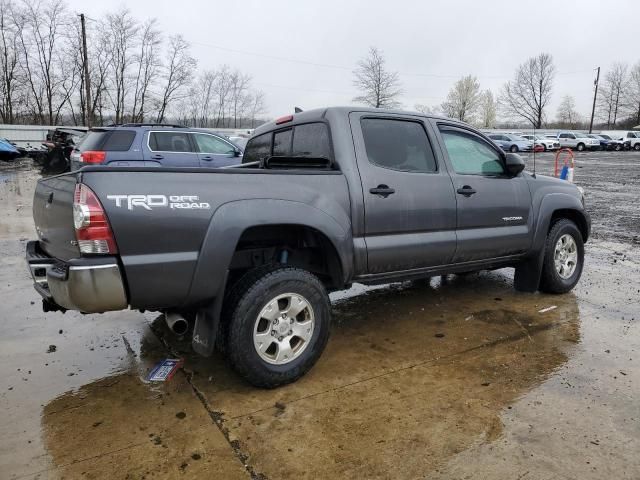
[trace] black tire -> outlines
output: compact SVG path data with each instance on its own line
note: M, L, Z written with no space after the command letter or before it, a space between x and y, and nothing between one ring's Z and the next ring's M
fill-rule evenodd
M636 151L640 151L640 143L636 143L634 146L634 150Z
M548 233L545 245L542 274L540 284L540 290L544 292L558 294L568 292L574 288L581 276L584 260L584 245L581 233L576 225L573 221L566 219L559 219L553 225ZM561 277L555 267L554 257L556 244L561 237L566 234L570 235L573 239L577 247L577 260L575 269L572 275L566 279Z
M581 152L584 151L585 147L586 146L582 143L579 143L576 148L577 150Z
M615 145L614 149L616 150L614 151L618 151L622 150L622 146L618 144L616 145Z
M543 148L543 152L547 152L548 150L547 146L545 145L547 144L542 144Z
M219 333L228 359L235 370L253 386L265 388L273 388L295 381L307 372L319 358L328 341L331 316L331 306L326 290L318 278L305 270L289 267L272 267L258 268L248 273L234 285L224 305L222 320L224 326ZM279 365L269 363L259 356L253 342L254 327L261 311L273 298L286 293L295 293L304 297L311 306L315 318L313 331L309 343L299 355L288 363Z
M515 153L519 152L518 151L518 146L516 145L512 145L510 148L510 152Z

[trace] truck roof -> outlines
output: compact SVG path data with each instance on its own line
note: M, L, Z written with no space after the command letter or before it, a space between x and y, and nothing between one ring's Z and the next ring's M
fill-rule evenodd
M254 136L293 124L305 123L324 120L328 115L333 113L346 116L353 112L369 112L379 114L390 114L420 116L427 118L443 119L452 122L464 124L456 120L441 116L411 111L392 109L382 109L370 107L352 106L334 106L314 109L283 116L271 122L266 123L256 128L253 135ZM292 120L286 120L286 123L280 121L290 116Z

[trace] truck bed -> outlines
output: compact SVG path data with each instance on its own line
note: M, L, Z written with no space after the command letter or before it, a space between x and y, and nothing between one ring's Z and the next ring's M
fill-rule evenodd
M75 240L73 220L73 198L76 183L80 182L86 185L97 195L108 217L118 249L117 259L123 270L130 307L151 309L177 306L205 300L208 286L191 286L197 269L216 268L216 248L223 252L229 248L223 238L236 238L240 232L233 231L239 223L233 220L248 216L260 222L261 212L288 205L293 215L301 206L311 207L331 219L345 232L350 232L350 206L347 182L340 171L273 170L240 168L215 170L168 168L87 167L79 171L40 180L36 188L33 210L40 246L46 253L66 262L80 256ZM214 216L225 220L211 223ZM211 294L217 285L209 285ZM206 243L207 252L202 251ZM286 224L286 216L281 220Z

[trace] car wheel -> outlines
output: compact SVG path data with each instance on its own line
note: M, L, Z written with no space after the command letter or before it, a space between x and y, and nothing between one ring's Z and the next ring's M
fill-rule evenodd
M585 145L583 143L579 143L576 148L577 148L577 150L581 152L585 149Z
M640 151L640 143L636 143L634 146L634 150L636 151Z
M547 152L548 149L546 145L544 143L543 145L543 152Z
M315 363L324 349L328 339L331 314L330 302L324 286L317 277L302 269L286 267L258 270L244 276L233 289L234 291L225 303L222 321L226 323L223 334L226 354L233 368L252 385L259 387L272 388L295 381L309 370Z
M540 285L540 290L549 293L565 293L574 288L581 276L584 258L584 245L581 233L573 221L566 219L559 219L551 228L546 239L542 273Z
M518 152L518 146L516 145L512 145L510 148L510 152L514 153Z
M618 144L614 146L615 150L616 151L620 151L622 149L621 145Z

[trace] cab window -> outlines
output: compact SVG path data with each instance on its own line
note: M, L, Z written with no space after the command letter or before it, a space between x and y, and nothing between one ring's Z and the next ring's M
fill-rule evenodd
M448 129L440 127L440 129L450 161L456 173L468 175L498 176L505 173L501 158L497 151L490 147L489 144L480 138L472 134L457 130Z
M380 118L362 118L361 125L367 155L369 162L379 167L409 172L416 172L429 173L437 171L436 161L427 135L422 124L415 121Z

